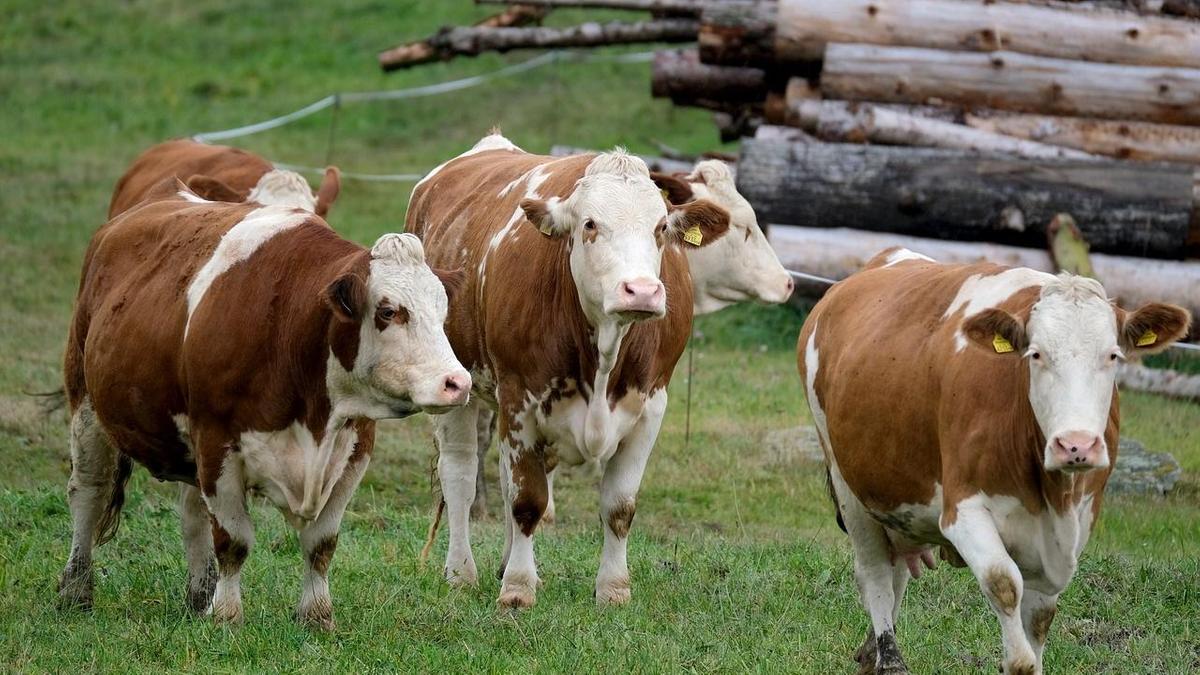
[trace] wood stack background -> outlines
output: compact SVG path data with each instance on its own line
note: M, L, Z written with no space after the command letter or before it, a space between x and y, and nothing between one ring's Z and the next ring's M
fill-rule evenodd
M422 55L411 63L520 47L562 47L641 42L695 42L695 46L659 51L652 66L652 94L680 105L712 110L722 140L742 139L737 170L738 187L756 209L761 223L786 224L770 236L788 267L843 277L891 240L921 247L925 238L983 243L974 248L1004 259L1027 261L1029 248L1047 249L1047 227L1058 212L1072 215L1090 249L1106 254L1105 267L1121 270L1122 301L1167 289L1157 297L1182 303L1200 315L1200 263L1183 261L1200 255L1200 0L1104 0L1096 3L1021 0L475 0L480 3L510 5L501 16L516 20L498 27L448 28L427 40L397 48ZM644 20L552 28L526 25L558 7L621 8L650 12ZM384 68L409 66L391 50L380 55Z

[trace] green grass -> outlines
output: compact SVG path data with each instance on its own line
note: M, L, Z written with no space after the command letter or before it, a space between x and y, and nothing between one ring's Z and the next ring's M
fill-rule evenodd
M104 215L113 183L137 151L164 138L254 122L301 107L329 93L424 84L489 71L529 55L489 56L384 76L374 66L374 52L447 23L467 23L493 10L465 2L355 1L328 8L317 3L152 1L39 3L9 0L0 29L0 531L0 669L7 671L504 671L526 670L846 672L867 622L855 600L848 545L833 523L819 465L771 460L761 446L765 432L807 422L792 350L801 317L788 308L734 308L696 322L690 437L685 443L686 369L676 375L667 422L647 472L630 548L635 600L626 608L598 612L590 597L600 544L592 479L568 474L558 482L559 523L538 536L538 555L544 583L537 608L513 617L495 610L500 533L494 518L477 528L476 551L483 579L479 591L449 591L435 569L416 566L431 503L431 446L426 418L384 423L371 469L347 516L331 576L339 628L333 635L309 634L289 619L300 588L301 558L295 538L271 508L254 505L259 537L243 574L247 624L234 629L191 618L183 611L183 563L173 488L135 473L119 537L98 551L96 609L89 615L55 610L53 586L67 552L70 525L63 492L69 466L63 414L44 417L27 392L53 390L83 249ZM1172 451L1186 468L1180 488L1167 499L1124 497L1109 500L1075 581L1064 595L1047 654L1049 672L1183 673L1200 667L1200 407L1144 395L1124 395L1123 431L1154 449ZM655 139L689 151L717 145L708 116L650 99L648 64L563 64L444 97L340 109L332 160L349 171L420 172L465 149L494 123L530 150L545 150L553 143L652 151ZM944 568L911 585L900 627L901 646L916 672L993 672L1001 654L997 627L969 574ZM347 182L330 221L344 235L364 243L401 224L410 185ZM281 161L321 166L328 151L328 112L238 144ZM565 12L554 21L569 24L582 14Z

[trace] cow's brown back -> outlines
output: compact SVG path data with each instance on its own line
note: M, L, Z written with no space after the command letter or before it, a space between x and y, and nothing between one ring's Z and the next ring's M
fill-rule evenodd
M108 212L109 219L121 213L146 198L149 191L164 180L175 177L185 182L193 175L205 175L219 180L234 190L244 200L261 177L273 169L272 164L258 156L240 149L227 146L209 145L185 139L164 142L151 147L138 157L117 183Z

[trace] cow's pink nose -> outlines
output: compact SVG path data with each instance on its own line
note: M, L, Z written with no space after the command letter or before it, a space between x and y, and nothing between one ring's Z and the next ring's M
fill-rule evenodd
M661 281L653 279L637 279L622 282L619 289L619 300L616 310L620 312L644 312L656 314L661 314L665 312L665 290Z
M444 403L448 405L458 405L466 402L471 386L471 379L469 375L465 373L447 375L443 381L441 396Z
M1073 431L1058 435L1055 439L1053 449L1055 468L1064 469L1087 469L1107 466L1107 457L1103 452L1103 442L1099 436L1089 432Z
M795 286L794 282L789 273L789 275L786 281L786 287L784 296L785 300L790 297L793 291Z

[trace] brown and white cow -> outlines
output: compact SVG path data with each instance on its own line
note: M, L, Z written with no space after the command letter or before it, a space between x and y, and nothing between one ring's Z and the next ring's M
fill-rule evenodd
M922 563L933 566L932 547L941 547L943 558L971 568L1003 629L1005 673L1040 673L1043 648L1059 595L1071 579L1100 507L1103 491L1117 453L1119 410L1114 378L1121 361L1164 349L1187 332L1189 313L1172 305L1150 304L1130 313L1111 304L1096 280L991 264L942 265L904 249L890 249L876 256L862 271L833 286L809 316L799 337L798 360L809 404L827 460L833 496L855 552L855 578L872 627L857 657L864 670L885 673L908 672L893 634L906 584Z
M255 202L265 205L293 206L313 212L324 218L340 192L340 176L336 167L328 167L318 190L314 194L306 180L294 172L275 168L271 163L255 154L234 147L206 144L186 139L177 139L153 146L138 156L116 185L108 213L110 219L141 201L164 180L175 177L180 179L198 194L213 200L235 202Z
M300 208L207 202L172 177L140 203L100 228L87 251L65 356L65 387L70 407L72 472L68 493L74 528L71 556L59 584L63 605L92 605L92 548L114 532L132 459L147 467L157 478L182 482L180 506L188 568L188 603L197 613L210 609L217 620L238 621L242 616L239 573L255 537L245 501L248 491L265 495L297 530L307 561L298 619L319 628L333 627L327 573L343 512L368 463L373 444L375 420L462 406L469 394L470 376L454 357L443 329L448 303L443 279L425 263L421 242L413 235L383 234L370 250L340 238L322 219ZM448 288L457 283L456 274L441 273Z
M600 508L605 540L595 588L598 604L623 603L631 597L626 545L642 475L666 410L668 382L690 332L692 313L691 285L682 246L702 246L717 240L729 226L729 212L705 200L669 207L642 161L621 151L556 158L528 154L495 133L464 154L436 168L413 191L406 228L422 237L432 264L464 268L468 280L451 305L446 329L458 357L473 372L477 395L498 410L503 502L507 525L500 605L519 607L533 606L538 581L533 552L533 535L547 505L546 468L557 462L598 465L601 469ZM469 513L476 486L478 401L435 420L441 481L451 534L445 572L452 585L475 585L478 576L469 541Z
M664 174L652 172L651 178L667 195L671 204L680 205L705 198L730 212L729 233L706 247L685 246L693 288L693 312L696 316L712 313L736 303L751 301L769 304L786 302L794 288L791 276L782 265L759 225L753 207L736 189L734 178L727 164L718 160L704 160L697 163L690 174ZM479 464L472 518L487 514L487 490L483 462L494 433L494 417L490 410L482 409L479 418ZM555 519L554 479L557 467L547 467L548 504L541 520L551 524Z

